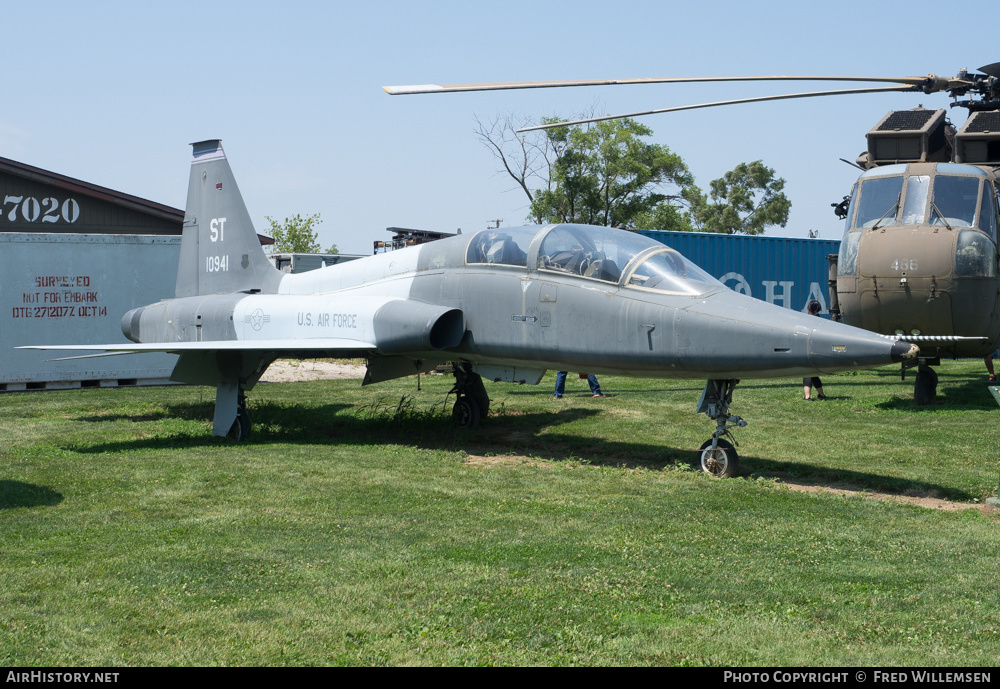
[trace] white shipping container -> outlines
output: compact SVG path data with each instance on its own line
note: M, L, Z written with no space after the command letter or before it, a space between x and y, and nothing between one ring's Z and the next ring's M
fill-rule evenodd
M14 348L23 345L127 343L121 331L121 317L130 309L174 296L181 237L165 235L25 233L0 233L0 252L5 268L0 275L0 356L0 391L129 385L166 383L178 357L161 353L51 360L68 354Z

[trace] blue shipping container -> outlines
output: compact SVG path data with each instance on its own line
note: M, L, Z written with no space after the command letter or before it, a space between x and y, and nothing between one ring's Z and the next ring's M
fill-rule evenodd
M692 232L638 231L675 249L735 291L743 293L765 301L805 312L809 301L815 299L821 303L823 315L828 314L829 296L827 255L839 253L840 240L833 240L735 235Z

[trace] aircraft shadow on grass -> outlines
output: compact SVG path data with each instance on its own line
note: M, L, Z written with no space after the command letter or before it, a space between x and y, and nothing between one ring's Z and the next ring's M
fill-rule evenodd
M62 494L48 487L12 480L0 480L0 510L24 507L51 506L59 504L63 499Z
M340 403L307 408L265 403L251 409L260 429L248 445L289 444L307 445L394 444L434 450L463 450L471 454L521 455L555 463L573 461L599 466L639 468L656 472L670 466L696 462L697 448L590 437L552 431L562 425L593 418L606 412L598 409L575 408L510 415L501 410L475 431L456 431L446 413L408 408L405 396L397 403L382 402L363 407ZM749 455L740 457L744 467L742 475L807 477L815 482L845 484L895 493L934 495L956 500L971 500L974 496L939 484L866 472L819 467L807 462L781 461ZM189 434L171 434L68 448L72 451L89 454L201 447L226 447L225 441L196 432ZM212 403L174 404L151 420L148 414L95 417L99 421L131 419L139 423L181 418L210 423L213 415Z
M910 411L916 413L933 414L941 408L958 411L989 411L997 409L997 404L991 395L985 382L980 378L971 378L958 382L954 380L948 381L941 375L936 399L932 404L924 406L918 406L910 399L896 397L875 406L881 410ZM940 385L946 381L948 385Z

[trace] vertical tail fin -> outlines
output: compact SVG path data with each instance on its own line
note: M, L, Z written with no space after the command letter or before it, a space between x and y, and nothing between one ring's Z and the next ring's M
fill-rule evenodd
M275 292L283 274L270 263L262 248L219 140L207 140L192 144L193 154L175 295L179 297L235 292L243 290L258 289L265 293Z

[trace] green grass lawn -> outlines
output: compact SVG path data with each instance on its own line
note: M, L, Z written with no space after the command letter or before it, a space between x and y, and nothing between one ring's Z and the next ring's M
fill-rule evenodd
M999 408L987 391L982 362L947 362L940 368L939 405L912 407L912 385L891 368L823 378L830 401L805 403L799 380L747 381L736 389L733 410L751 424L740 431L741 477L717 480L691 470L692 449L709 437L713 423L693 412L703 385L697 382L601 378L606 399L591 399L585 382L571 376L564 399L552 400L550 375L537 387L487 384L494 411L477 432L456 432L442 403L451 378L428 376L364 388L350 380L259 385L249 396L255 431L248 444L234 445L210 437L214 390L189 387L0 394L0 663L10 666L61 665L995 665L1000 653L1000 516L976 509L942 512L866 498L794 492L781 484L789 478L976 504L997 493Z

